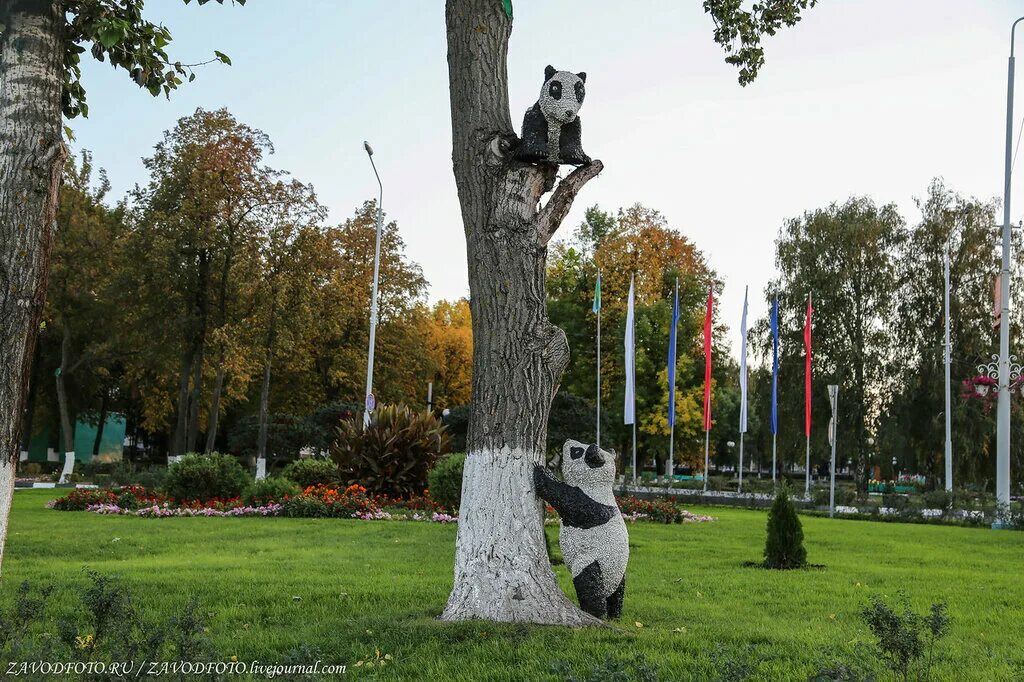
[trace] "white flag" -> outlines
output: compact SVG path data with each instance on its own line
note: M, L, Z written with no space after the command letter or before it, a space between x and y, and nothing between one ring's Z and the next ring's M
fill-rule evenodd
M748 309L747 296L747 288L745 288L745 293L742 316L741 327L741 346L740 369L740 385L741 397L739 421L739 433L747 433L747 313Z
M632 275L628 297L625 335L624 339L625 357L625 376L626 384L625 388L624 425L634 424L635 419L635 356L634 329L634 286Z

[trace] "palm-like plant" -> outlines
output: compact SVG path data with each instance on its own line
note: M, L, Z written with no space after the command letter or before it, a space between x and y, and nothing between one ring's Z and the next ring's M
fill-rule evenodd
M332 458L338 466L341 478L349 484L359 483L372 493L403 497L422 494L427 485L428 471L439 456L447 452L449 447L449 438L444 425L428 412L416 412L404 405L382 406L372 414L370 423L364 430L361 415L341 420L336 429L336 439L331 449Z

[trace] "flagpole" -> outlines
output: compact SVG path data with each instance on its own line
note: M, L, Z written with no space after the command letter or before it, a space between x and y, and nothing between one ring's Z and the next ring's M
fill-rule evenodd
M707 492L708 488L709 468L709 430L705 430L705 445L704 472L703 491Z
M944 282L945 286L944 297L944 326L945 356L944 360L945 378L944 395L945 403L945 491L953 492L952 450L951 437L951 359L950 336L950 265L949 242L947 242L944 264Z
M597 318L597 339L596 348L597 352L596 361L596 385L597 390L596 399L596 444L600 449L601 407L601 373L600 369L601 357L601 309L599 296L600 284L600 272L598 269L597 289L598 293L595 296L595 303Z
M740 434L739 453L739 471L738 492L742 494L743 470L743 456L744 438L744 434L741 430Z
M810 437L807 435L806 442L806 450L805 473L805 495L809 495L810 481Z
M637 442L635 417L632 426L632 467L633 485L636 486L637 482L637 461L636 446ZM634 406L635 404L635 396L634 398Z
M806 448L805 463L805 496L809 496L810 482L811 478L810 461L810 434L809 423L805 423ZM806 347L804 352L808 354L807 363L805 370L805 421L806 419L806 411L810 405L810 397L807 393L810 383L809 373L811 362L809 355L810 351L810 347ZM812 323L810 317L813 311L812 302L812 293L809 292L808 301L807 319L805 323L807 327L806 336L808 340L810 337Z
M740 385L741 395L739 431L740 438L739 453L738 492L742 494L743 471L744 435L747 429L747 396L748 384L747 361L747 324L748 302L748 287L745 287L743 310L741 325Z
M776 446L777 434L773 432L772 451L772 475L773 489L776 484L776 471L777 467L776 460Z
M678 277L675 283L673 307L670 335L669 363L668 372L669 408L668 421L670 429L670 442L668 464L669 487L673 485L674 475L674 435L675 413L676 371L675 363L677 339L676 334L678 322L679 307L678 286Z

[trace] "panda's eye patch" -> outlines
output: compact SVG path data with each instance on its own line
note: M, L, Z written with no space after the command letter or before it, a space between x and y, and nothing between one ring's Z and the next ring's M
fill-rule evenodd
M556 100L561 99L562 95L562 85L560 81L552 81L549 87L549 93L552 98Z
M570 447L570 453L571 459L575 460L581 458L584 454L585 450L581 447Z
M575 84L575 95L578 103L582 103L584 99L585 95L585 88L583 82L580 81Z

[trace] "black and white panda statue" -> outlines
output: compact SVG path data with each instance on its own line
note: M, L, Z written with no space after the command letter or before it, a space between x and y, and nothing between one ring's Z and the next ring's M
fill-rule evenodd
M590 164L591 159L583 150L581 144L581 124L578 114L585 96L586 72L574 73L556 70L553 66L548 65L545 70L545 80L538 100L525 114L520 143L515 154L516 159L524 162L578 165Z
M615 474L614 456L593 444L589 445L568 439L562 449L562 481L557 480L544 466L534 465L534 481L537 495L557 510L561 518L560 545L565 564L570 570L580 606L583 610L599 618L618 618L622 612L625 587L625 574L629 551L627 529L613 494Z

